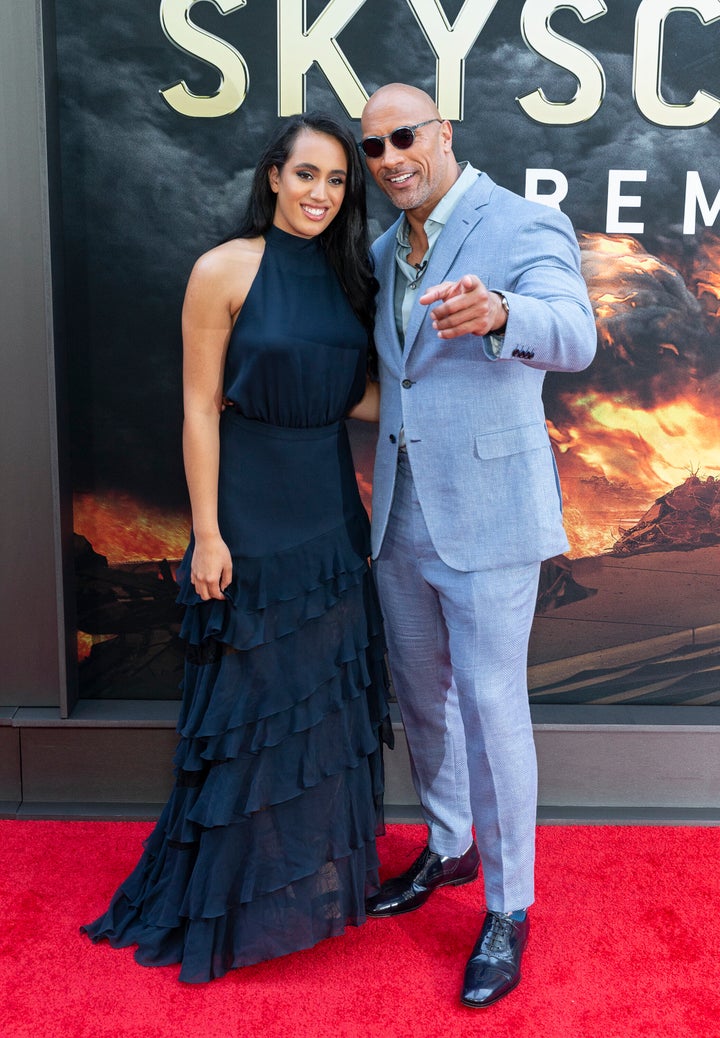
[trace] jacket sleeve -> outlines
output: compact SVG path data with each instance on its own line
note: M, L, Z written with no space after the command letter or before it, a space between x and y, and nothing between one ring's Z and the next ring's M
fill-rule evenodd
M531 218L518 221L516 227L508 228L511 242L504 284L491 283L488 287L503 293L508 300L510 312L503 339L495 339L495 350L490 335L483 338L483 348L488 359L498 361L517 361L539 369L551 371L581 371L590 364L596 352L597 336L594 316L580 268L580 252L572 225L565 215L549 207L533 205ZM497 352L498 340L502 348Z

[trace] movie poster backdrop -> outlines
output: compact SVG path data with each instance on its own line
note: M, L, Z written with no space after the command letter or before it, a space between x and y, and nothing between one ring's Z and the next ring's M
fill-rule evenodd
M720 0L673 3L662 0L271 0L122 0L56 0L66 315L70 362L79 678L82 697L175 698L182 668L174 574L189 534L189 511L181 461L181 303L194 259L230 231L242 209L256 157L278 117L318 106L349 122L359 137L359 113L368 94L388 80L413 83L437 98L442 115L454 122L456 151L512 190L561 209L574 221L597 323L599 349L594 365L576 376L548 374L544 393L549 428L563 484L570 553L544 564L530 654L530 692L532 703L714 704L720 697L713 667L720 642L717 608L720 588L720 230ZM351 422L360 491L369 509L375 428ZM371 229L375 236L396 217L391 205L370 185Z

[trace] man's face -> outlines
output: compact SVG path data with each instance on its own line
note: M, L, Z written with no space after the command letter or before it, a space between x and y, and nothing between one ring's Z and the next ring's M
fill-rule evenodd
M370 100L362 117L362 137L384 137L384 151L378 158L366 157L368 169L380 188L400 210L421 210L424 216L428 215L454 182L458 170L452 152L452 131L448 121L434 121L434 112L399 95L396 99L391 94L388 98ZM415 130L415 136L410 148L404 149L396 148L388 135L400 127L414 126L429 119L433 120Z

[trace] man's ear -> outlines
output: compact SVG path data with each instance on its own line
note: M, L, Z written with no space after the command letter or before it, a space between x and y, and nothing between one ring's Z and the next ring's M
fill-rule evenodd
M448 152L452 150L453 142L453 127L449 120L444 120L441 127L441 134L443 141L443 146L445 151Z

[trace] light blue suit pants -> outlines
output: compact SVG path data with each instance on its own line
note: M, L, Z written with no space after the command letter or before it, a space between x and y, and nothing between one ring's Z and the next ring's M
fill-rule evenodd
M539 563L469 572L451 569L435 553L419 504L407 455L401 450L391 514L381 551L374 568L385 618L390 667L408 741L413 779L429 831L428 844L437 854L458 857L471 845L473 823L482 860L486 906L494 911L512 911L527 907L534 901L534 859L537 789L537 768L527 692L527 649L538 587Z

